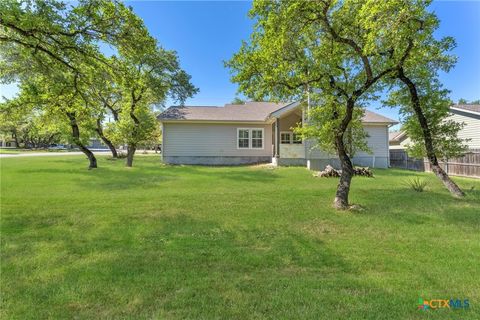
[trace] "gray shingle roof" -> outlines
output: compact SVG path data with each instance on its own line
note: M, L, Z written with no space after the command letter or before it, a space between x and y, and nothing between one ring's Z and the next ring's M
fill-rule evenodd
M363 115L362 122L377 123L390 123L395 124L399 122L374 112L373 111L365 110L364 117Z
M478 104L469 104L465 105L453 105L450 107L461 109L468 111L472 111L475 112L480 113L480 105Z
M389 134L389 141L395 140L395 138L402 132L398 131L390 131Z
M248 102L243 105L238 105L228 104L223 107L207 106L177 106L171 107L158 116L159 120L188 120L221 121L260 121L264 122L270 113L286 105L286 103L256 102Z
M271 113L289 104L289 103L255 102L248 102L243 105L228 104L223 107L209 106L174 106L169 108L158 116L158 120L179 120L202 121L226 121L257 122L265 122ZM397 123L396 121L366 109L362 122L377 123Z

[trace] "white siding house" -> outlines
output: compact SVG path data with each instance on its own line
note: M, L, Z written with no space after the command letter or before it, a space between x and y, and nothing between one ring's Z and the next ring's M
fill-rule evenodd
M251 163L270 162L276 165L304 165L312 169L323 169L328 163L338 167L338 162L336 156L327 154L317 149L312 141L303 141L300 136L294 133L294 127L301 126L304 121L304 113L299 103L282 104L259 102L250 102L244 105L227 105L223 107L171 107L159 116L159 120L162 124L163 136L163 150L162 155L164 163L185 164L230 165ZM363 123L368 134L368 144L372 153L359 153L352 159L354 164L373 167L387 168L389 164L388 139L388 127L396 122L373 112L365 111Z
M470 149L480 149L480 105L457 105L450 108L451 112L451 116L448 118L460 123L464 123L464 127L459 131L458 136L463 139L470 139L467 143Z
M465 125L458 133L459 138L467 140L466 143L469 149L480 149L480 105L454 105L450 107L450 115L447 119L456 121ZM410 138L402 130L397 132L390 132L389 144L391 149L406 149L408 145L412 143Z

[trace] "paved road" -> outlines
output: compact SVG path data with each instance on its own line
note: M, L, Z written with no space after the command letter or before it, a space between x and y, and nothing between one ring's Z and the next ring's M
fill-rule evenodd
M30 152L14 154L0 154L0 158L6 158L27 157L48 156L58 156L79 155L83 155L83 153L79 151L78 152L74 151L76 152ZM106 155L110 155L110 151L108 150L92 150L93 153L97 155L101 154ZM137 150L136 154L144 154L144 150ZM149 153L154 153L154 151L150 151L150 150L146 152Z

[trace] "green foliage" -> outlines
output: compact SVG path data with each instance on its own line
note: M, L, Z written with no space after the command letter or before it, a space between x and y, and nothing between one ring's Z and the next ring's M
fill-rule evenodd
M458 100L458 104L464 104L462 105L471 104L480 104L480 99L474 100L472 100L469 102L465 99L462 98Z
M237 96L232 100L231 104L234 104L241 105L245 104L246 101L243 99Z
M301 134L304 139L312 139L315 143L314 147L322 150L331 154L336 154L336 150L335 139L338 133L342 120L345 116L346 109L335 99L329 100L322 96L321 102L310 108L310 110L307 114L308 121L294 129L295 132ZM344 141L349 157L354 156L356 152L363 151L371 153L366 141L368 135L364 129L361 120L363 116L364 112L362 108L355 108L353 112L352 118L344 135ZM337 114L336 118L332 120L332 114Z
M231 69L233 81L239 84L239 90L251 99L288 100L307 101L307 95L311 96L311 109L306 129L297 129L306 137L313 137L322 148L331 151L336 147L335 138L339 137L348 142L351 155L357 150L366 150L365 134L361 128L361 108L369 101L376 99L375 93L384 88L386 83L378 81L392 75L396 67L402 64L411 49L409 44L415 37L421 38L421 28L416 21L426 14L426 3L420 2L414 5L402 0L384 1L265 1L259 0L254 2L249 15L257 22L248 42L243 42L239 51L225 64ZM431 18L426 24L435 24Z
M421 76L411 72L411 76L415 78L420 102L421 110L425 117L431 134L433 150L437 157L442 158L448 158L462 155L469 148L466 144L467 140L458 137L458 132L463 128L464 124L449 119L451 102L448 96L449 91L444 89L433 73L425 73ZM422 127L419 122L417 112L412 108L409 90L404 87L398 87L398 89L391 92L389 98L384 104L394 107L400 107L400 113L402 121L402 128L411 140L412 144L408 146L407 151L412 157L423 158L428 154L425 145L425 135Z
M29 1L8 1L0 2L0 9L2 13L0 37L0 78L2 82L21 82L21 93L19 99L30 100L59 123L70 125L74 122L80 129L81 139L73 138L79 143L85 142L96 134L102 135L103 128L117 144L135 145L150 142L158 138L159 129L153 111L156 106L162 106L169 97L181 104L199 90L190 83L190 76L181 68L176 52L163 49L149 33L142 21L132 10L119 1L95 0L82 0L72 5L53 0ZM99 48L106 43L115 51L111 57L104 57ZM115 122L106 126L104 122L108 115L113 115Z
M13 136L18 143L18 147L31 148L44 148L54 143L59 143L67 141L66 127L52 118L47 112L36 105L33 98L29 96L30 102L26 101L26 95L22 98L18 97L14 99L3 101L0 105L0 133L7 136Z
M112 136L113 140L126 144L135 145L140 145L148 142L152 140L159 126L154 115L148 107L144 105L140 105L135 109L134 114L135 118L140 122L136 124L132 117L128 116L122 116L119 121L115 125L115 129Z
M414 177L406 181L407 186L408 186L413 190L417 192L423 192L428 184L429 183L425 180L419 177Z

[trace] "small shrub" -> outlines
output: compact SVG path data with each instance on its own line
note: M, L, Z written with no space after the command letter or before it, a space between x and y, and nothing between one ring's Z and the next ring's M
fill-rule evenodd
M406 184L412 189L417 192L423 192L425 189L427 185L427 183L425 180L418 177L415 177L411 179L406 181Z

